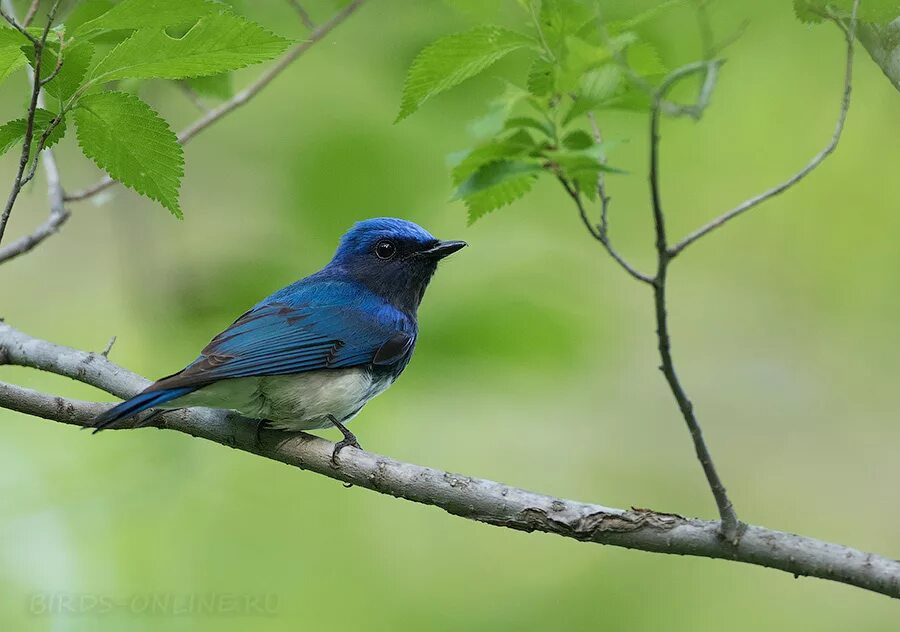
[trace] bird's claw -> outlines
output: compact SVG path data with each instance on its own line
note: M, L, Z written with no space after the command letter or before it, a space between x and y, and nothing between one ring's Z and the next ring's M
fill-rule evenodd
M347 447L351 447L362 450L354 435L349 436L351 437L346 437L335 444L331 458L332 463L336 468L338 465L338 456L341 450Z

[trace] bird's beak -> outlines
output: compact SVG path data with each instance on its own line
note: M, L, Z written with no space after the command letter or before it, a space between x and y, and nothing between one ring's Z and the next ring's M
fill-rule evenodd
M435 259L441 259L454 253L466 246L468 244L463 241L440 241L432 247L426 250L416 253L420 256Z

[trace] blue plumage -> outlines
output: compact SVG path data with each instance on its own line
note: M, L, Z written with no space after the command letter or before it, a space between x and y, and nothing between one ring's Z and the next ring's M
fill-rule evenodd
M337 425L345 435L345 444L355 445L355 438L342 426L370 399L389 386L409 363L418 331L417 308L440 259L464 247L464 242L442 242L414 223L392 218L378 218L357 223L343 236L334 258L320 271L268 296L213 339L194 362L175 374L157 381L137 396L108 410L96 419L95 426L98 430L150 408L160 406L208 405L237 409L246 415L286 429L305 429Z

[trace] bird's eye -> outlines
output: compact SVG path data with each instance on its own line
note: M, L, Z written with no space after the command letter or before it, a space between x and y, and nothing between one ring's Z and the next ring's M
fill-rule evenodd
M375 245L375 255L381 259L387 260L392 258L396 253L396 245L390 241L382 240Z

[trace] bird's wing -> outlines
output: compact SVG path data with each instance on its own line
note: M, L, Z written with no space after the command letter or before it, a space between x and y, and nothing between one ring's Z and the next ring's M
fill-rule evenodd
M223 379L256 376L292 374L321 369L333 369L364 365L392 366L407 361L415 343L416 325L404 313L378 301L367 301L350 304L322 304L319 300L307 304L275 302L259 305L246 313L212 340L193 363L180 372L156 382L149 390L202 386Z

